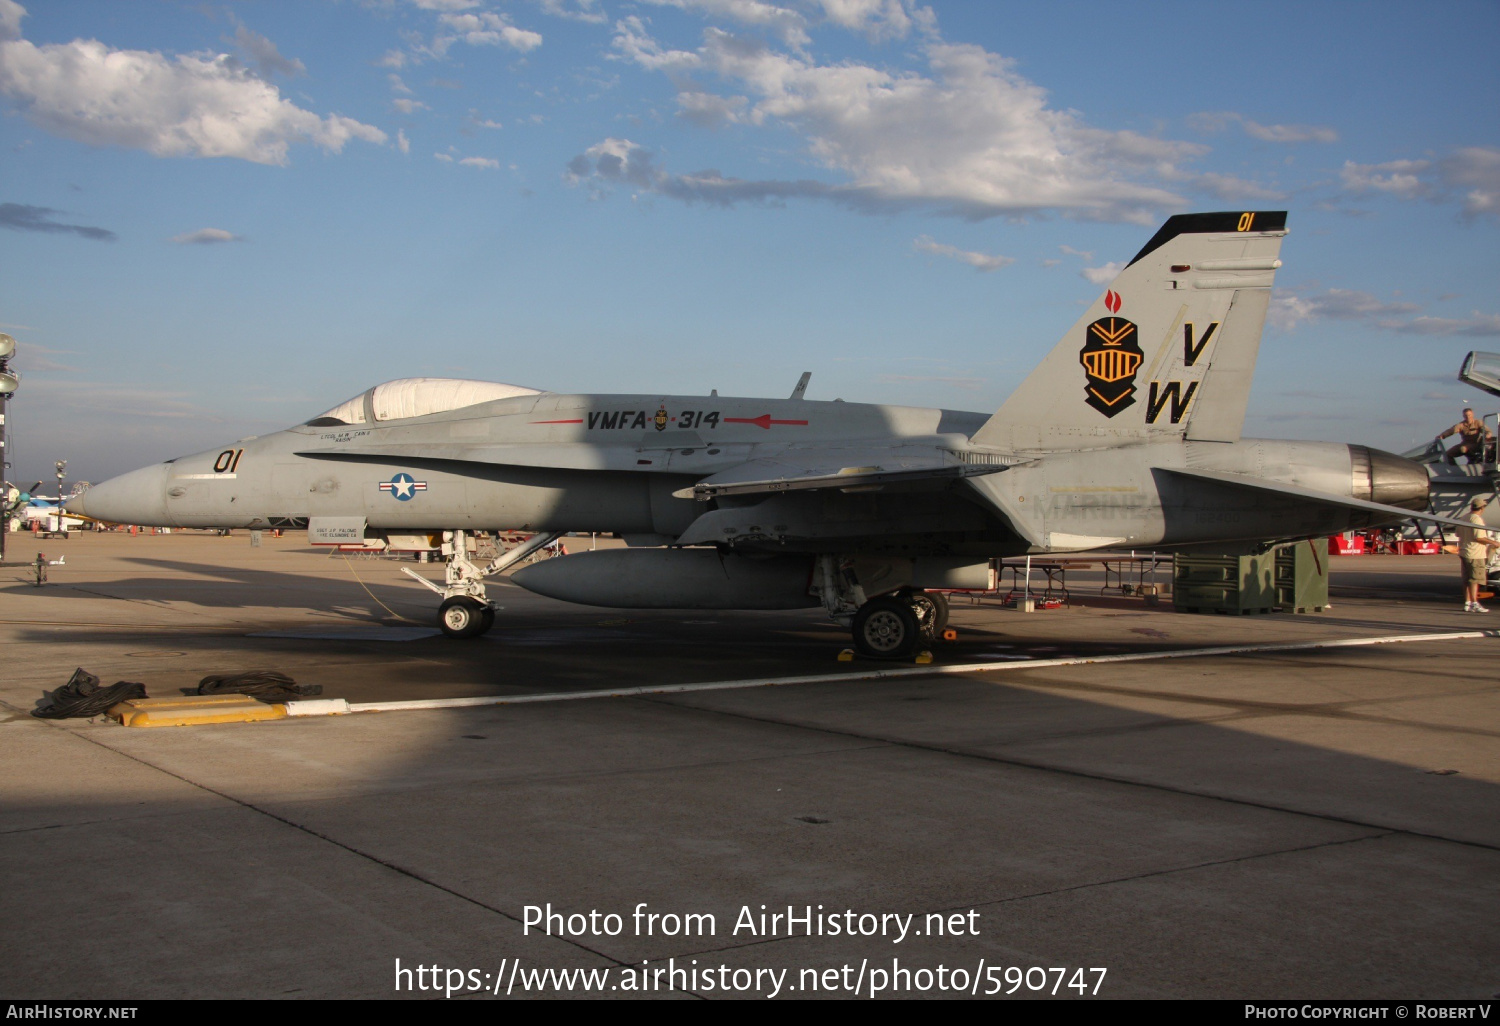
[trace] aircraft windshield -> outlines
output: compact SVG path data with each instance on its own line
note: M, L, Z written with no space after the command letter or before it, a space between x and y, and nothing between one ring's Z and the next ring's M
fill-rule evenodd
M433 378L408 378L385 382L331 409L308 422L309 426L353 425L424 416L506 398L540 394L539 390L503 383L461 379Z

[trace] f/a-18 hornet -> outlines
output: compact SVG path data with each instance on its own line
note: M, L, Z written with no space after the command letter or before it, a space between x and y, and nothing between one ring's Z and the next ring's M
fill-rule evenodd
M389 381L290 429L138 470L94 486L71 509L101 520L148 525L233 528L306 527L314 545L357 541L411 548L411 536L441 533L447 569L438 623L452 637L476 636L494 624L483 581L566 532L618 532L628 547L569 555L524 566L512 575L515 585L562 600L613 608L782 609L819 606L853 631L856 647L868 654L905 655L943 623L947 607L933 589L985 587L990 558L1120 548L1250 552L1275 543L1388 524L1427 515L1428 473L1414 461L1359 445L1242 438L1243 420L1287 217L1275 212L1188 213L1170 218L995 414L803 399L806 375L788 400L711 396L564 394L483 381L422 378ZM528 541L481 567L471 558L467 532L511 530L536 532Z

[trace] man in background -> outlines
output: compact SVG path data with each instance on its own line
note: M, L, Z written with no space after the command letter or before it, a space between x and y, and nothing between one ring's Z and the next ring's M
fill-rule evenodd
M1465 612L1489 612L1480 604L1478 593L1480 584L1486 581L1489 552L1500 545L1486 528L1482 513L1489 502L1484 496L1478 496L1471 502L1469 515L1465 518L1471 526L1462 527L1457 530L1465 593Z
M1461 421L1437 437L1439 443L1448 436L1456 434L1460 436L1461 444L1447 454L1451 460L1462 454L1470 464L1477 464L1484 461L1487 444L1494 440L1494 435L1475 415L1472 409L1466 408L1463 412Z

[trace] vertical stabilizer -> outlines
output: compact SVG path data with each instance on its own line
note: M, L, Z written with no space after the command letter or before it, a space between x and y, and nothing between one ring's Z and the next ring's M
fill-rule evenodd
M1008 450L1039 451L1103 448L1156 439L1186 438L1233 442L1240 437L1248 396L1286 220L1285 211L1189 213L1170 218L1036 369L973 438L975 444Z

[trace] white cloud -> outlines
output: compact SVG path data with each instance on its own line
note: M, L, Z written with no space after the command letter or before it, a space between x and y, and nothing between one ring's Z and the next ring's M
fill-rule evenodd
M403 129L398 130L396 144L399 151L403 154L409 154L410 150L410 145L409 140Z
M1477 147L1466 147L1438 163L1439 173L1444 185L1451 189L1464 192L1463 212L1470 217L1485 216L1500 217L1500 149Z
M21 28L21 20L27 13L24 7L13 0L0 0L0 41L7 41L20 39L22 35Z
M439 22L446 29L454 33L454 37L443 37L441 44L435 39L434 48L442 53L455 38L471 45L505 45L519 52L528 52L542 45L543 38L539 33L514 27L505 16L485 11L477 13L447 13L440 15Z
M295 77L305 74L306 70L302 60L285 58L271 40L240 25L235 32L234 42L253 60L260 77L268 79L274 74L283 74L289 77Z
M772 33L788 45L801 49L811 42L806 30L807 18L798 11L761 0L645 0L655 6L667 6L694 11L713 17L720 17Z
M408 55L401 51L392 49L388 51L376 62L377 66L399 69L405 66L409 61Z
M433 156L437 160L444 162L451 163L453 162L453 157L447 153L435 152Z
M931 25L931 12L924 9L917 12L915 19L903 0L818 0L826 20L842 27L862 34L874 41L905 38L916 23Z
M480 6L479 0L409 0L414 6L424 10L446 12L452 12L465 10Z
M1095 251L1083 251L1064 244L1059 246L1059 251L1066 255L1076 256L1084 260L1093 260L1095 256Z
M1401 334L1431 336L1500 337L1500 314L1485 314L1474 310L1469 318L1458 319L1424 316L1415 318L1408 322L1386 323L1381 325Z
M712 128L723 124L741 120L748 105L748 98L741 96L727 97L705 92L685 90L678 93L677 98L679 108L678 117L703 127Z
M687 51L666 50L650 35L639 17L632 15L617 22L611 45L627 59L648 70L678 72L699 66L701 61L698 55Z
M1080 270L1080 275L1092 283L1098 285L1108 284L1125 268L1125 262L1110 262L1098 267L1087 267Z
M982 272L997 270L1015 262L1015 258L963 250L953 245L937 242L929 236L923 235L914 240L913 246L919 251L956 260L967 264Z
M1379 164L1363 165L1347 160L1339 173L1344 186L1350 192L1359 193L1378 191L1409 199L1426 195L1431 188L1421 179L1421 173L1431 168L1431 160L1397 160Z
M1262 141L1282 143L1316 142L1321 143L1333 143L1339 140L1338 132L1332 127L1294 124L1285 125L1281 124L1265 125L1245 119L1243 126L1247 134Z
M1299 143L1306 142L1333 143L1339 140L1339 133L1333 127L1299 124L1261 124L1235 112L1202 112L1187 116L1188 126L1200 132L1215 132L1222 131L1232 124L1239 124L1246 134L1261 141L1279 143Z
M1419 336L1500 337L1500 315L1473 311L1468 318L1450 318L1427 315L1406 317L1423 309L1419 304L1402 301L1385 301L1361 290L1329 289L1320 294L1277 293L1273 297L1269 315L1270 324L1282 331L1291 331L1304 321L1322 319L1355 321L1398 334Z
M411 95L413 91L410 87L406 85L400 75L391 72L387 77L391 88L393 92L405 95Z
M179 55L173 58L154 52L113 49L93 39L39 46L17 37L0 43L0 92L16 103L32 122L49 131L84 143L141 149L158 156L232 157L265 164L285 165L290 144L307 141L337 153L351 138L383 144L386 133L353 119L336 115L321 117L282 98L275 86L252 73L230 56Z
M567 19L596 24L607 21L607 15L598 7L598 0L539 0L541 10L546 14ZM569 2L575 5L570 7Z
M1185 180L1193 186L1220 199L1231 202L1266 201L1280 201L1286 198L1285 194L1233 175L1209 172L1188 175Z
M873 43L906 38L914 28L930 33L935 32L936 20L929 8L916 6L913 0L799 0L794 7L760 0L644 0L656 6L669 6L698 13L708 17L725 19L768 33L801 52L810 42L808 31L813 16L821 16L821 21L863 35Z
M392 100L392 106L402 113L409 115L414 113L419 110L430 109L428 105L422 102L407 98L396 98Z
M1044 90L1015 73L1011 63L976 46L930 43L922 48L929 73L894 72L852 62L826 66L714 28L705 31L705 43L695 54L664 50L629 18L618 25L615 46L642 66L677 71L701 65L754 98L741 105L739 96L722 97L718 106L701 87L684 85L684 116L790 127L804 138L810 158L844 182L746 182L711 171L659 178L659 184L685 185L684 196L732 202L735 198L811 196L869 207L920 204L970 218L1058 209L1079 217L1156 223L1158 209L1184 203L1173 191L1123 178L1125 173L1149 177L1188 177L1177 165L1207 151L1200 145L1087 127L1074 113L1049 109Z
M499 169L500 165L499 161L494 159L477 157L467 157L459 160L458 163L462 166L469 166L495 170Z
M114 232L101 227L63 223L55 221L52 215L64 212L49 208L24 204L0 203L0 228L19 231L71 234L99 241L115 241L117 237Z
M1345 163L1340 174L1345 191L1356 196L1376 192L1408 200L1423 199L1439 203L1460 200L1464 217L1472 219L1481 217L1500 218L1500 149L1485 147L1463 147L1440 159L1404 159L1375 164Z
M1334 288L1319 295L1301 295L1295 292L1278 292L1273 295L1268 317L1273 326L1284 331L1291 331L1302 321L1314 319L1359 320L1370 321L1395 315L1413 313L1420 309L1418 305L1406 302L1385 302L1370 294L1361 291Z
M240 241L244 241L243 237L222 229L209 227L172 237L171 241L180 244L213 244Z

